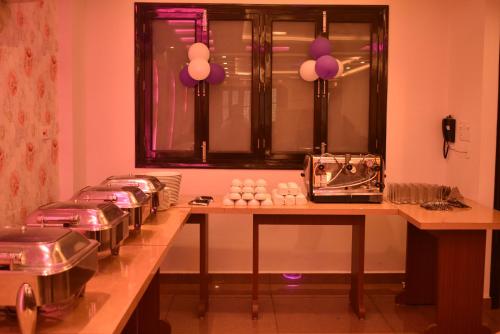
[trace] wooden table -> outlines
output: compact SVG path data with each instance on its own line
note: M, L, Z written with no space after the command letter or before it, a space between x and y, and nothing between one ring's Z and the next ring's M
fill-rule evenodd
M208 241L207 231L208 215L212 213L241 214L251 214L253 218L253 261L252 316L256 317L258 310L258 266L259 226L265 224L335 224L344 222L353 225L353 251L351 261L353 265L350 298L354 310L360 317L364 316L363 299L363 277L364 245L359 244L364 241L364 230L361 223L366 215L398 215L407 221L406 285L404 290L397 298L397 302L413 305L436 304L437 308L436 323L429 327L427 333L490 333L490 330L482 325L482 304L486 229L500 229L500 212L487 208L468 200L473 209L457 209L447 212L426 210L415 205L394 205L389 203L375 204L321 204L309 203L303 206L290 207L280 206L249 208L225 207L218 198L215 202L206 207L191 206L191 220L204 225L200 230L200 273L200 317L208 308ZM188 207L185 203L178 207Z
M259 262L259 229L260 225L352 225L352 231L351 276L350 302L354 312L362 319L365 318L365 309L363 297L364 285L364 263L365 231L365 215L308 215L286 214L253 214L253 263L252 286L252 318L257 320L259 311L258 294Z
M414 305L437 304L436 323L430 326L426 333L491 333L490 329L482 325L482 314L486 237L486 229L500 229L500 212L486 208L474 202L469 202L473 209L456 209L452 211L442 212L427 211L417 206L409 205L399 205L399 215L408 221L407 237L406 278L405 290L395 299L398 303Z
M121 248L119 256L109 256L99 260L99 269L95 276L87 283L85 296L81 298L69 309L50 316L39 316L36 333L72 333L104 334L119 333L160 333L162 329L159 321L159 268L173 239L189 216L190 209L172 209L165 212L160 212L146 224L142 226L141 233L132 232L130 237ZM0 317L0 333L20 333L16 320L6 317Z

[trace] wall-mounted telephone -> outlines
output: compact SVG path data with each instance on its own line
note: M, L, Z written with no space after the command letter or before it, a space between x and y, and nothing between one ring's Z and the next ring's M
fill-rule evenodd
M454 143L455 141L456 120L450 115L447 116L447 117L442 120L442 131L444 140L443 145L443 155L446 160L448 153L450 147L450 143Z

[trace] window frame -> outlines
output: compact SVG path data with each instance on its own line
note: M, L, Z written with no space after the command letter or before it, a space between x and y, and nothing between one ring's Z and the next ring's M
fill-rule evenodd
M252 50L252 64L251 121L251 150L249 153L221 152L210 152L209 123L210 112L209 111L209 88L207 88L207 94L206 105L204 109L204 113L205 129L204 138L206 138L207 150L207 161L215 162L219 165L232 166L232 161L236 160L250 166L257 160L261 159L261 151L258 142L260 135L260 111L259 72L261 59L261 55ZM210 31L210 21L252 21L252 45L259 45L259 40L261 25L258 13L247 12L243 11L239 8L229 8L223 7L217 7L207 13L207 30Z
M324 35L328 37L330 23L371 23L371 45L376 41L377 50L371 50L369 113L369 152L334 152L338 153L366 153L381 154L385 159L386 137L387 82L388 24L388 5L255 5L149 3L135 3L135 166L139 168L151 167L160 168L209 168L232 169L302 169L304 154L272 154L272 118L271 102L272 96L272 21L316 21L316 36L322 34L322 12L326 12L326 31ZM252 49L252 62L251 153L209 153L209 85L203 81L194 88L194 148L191 154L173 151L152 151L151 123L152 103L152 70L150 65L152 61L151 21L155 19L168 19L167 15L161 12L169 9L173 13L179 8L184 16L186 10L193 9L193 15L196 19L196 41L208 42L208 32L202 32L202 10L206 10L208 28L211 20L249 20L253 21L252 42L259 46ZM328 143L328 81L317 80L311 93L314 94L313 152L317 154L321 152L321 143ZM204 140L207 146L206 159L204 163L201 146Z

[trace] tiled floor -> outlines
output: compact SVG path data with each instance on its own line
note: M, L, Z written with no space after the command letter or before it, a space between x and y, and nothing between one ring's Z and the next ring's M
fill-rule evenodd
M348 297L348 286L340 284L304 284L300 285L274 284L261 284L260 307L259 320L252 320L250 313L251 298L249 284L220 283L212 284L209 311L204 319L198 319L196 314L198 299L196 284L182 284L162 283L161 290L162 317L170 322L173 334L217 334L278 333L282 334L303 333L422 333L428 325L434 321L434 306L401 306L394 303L395 294L399 291L399 286L392 284L373 284L365 286L366 319L360 321L349 308ZM500 330L500 310L491 311L485 304L484 311L484 322L495 332Z

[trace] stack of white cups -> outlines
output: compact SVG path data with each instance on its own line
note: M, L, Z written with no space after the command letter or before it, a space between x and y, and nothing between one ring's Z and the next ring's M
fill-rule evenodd
M233 179L231 184L230 191L224 198L223 203L224 206L248 207L268 206L273 204L271 197L266 188L267 182L261 178L256 181L249 179L242 181L239 179Z
M307 200L305 196L301 192L299 186L294 182L289 182L287 183L279 183L277 189L273 189L272 194L272 198L275 205L283 205L290 206L299 205L303 205L307 204Z

